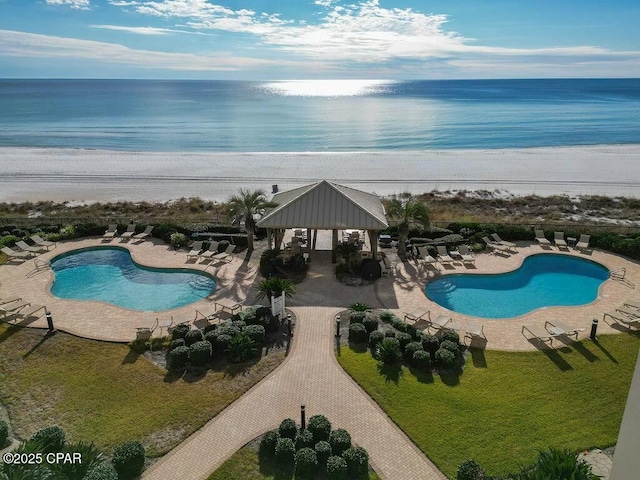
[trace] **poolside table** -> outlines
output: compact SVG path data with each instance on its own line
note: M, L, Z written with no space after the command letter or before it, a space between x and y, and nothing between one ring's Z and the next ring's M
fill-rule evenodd
M235 314L235 310L242 310L242 305L234 301L225 298L214 300L214 306L216 310L219 305L223 310L227 309L231 314Z

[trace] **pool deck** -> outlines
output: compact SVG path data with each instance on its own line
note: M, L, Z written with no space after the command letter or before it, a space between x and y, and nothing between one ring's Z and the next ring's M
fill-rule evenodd
M291 306L345 307L354 302L364 302L374 307L392 310L402 319L405 312L430 311L432 318L444 313L462 326L460 333L462 338L469 321L482 324L487 341L474 339L472 345L490 349L507 350L530 350L547 347L540 341L527 339L522 332L522 325L536 325L544 327L546 321L560 320L572 328L584 328L578 338L589 336L592 319L599 319L598 333L617 333L627 331L624 325L602 322L603 313L614 309L626 300L640 301L640 293L635 286L640 284L640 263L619 256L596 250L584 254L573 250L543 249L536 244L519 242L518 253L507 256L484 253L477 255L475 268L458 262L437 272L413 261L400 262L393 252L388 251L395 264L395 275L382 278L370 285L348 287L338 282L333 275L329 251L313 252L307 278L296 286L297 292L289 302ZM22 263L13 262L0 266L1 297L19 296L30 303L44 305L51 311L56 329L84 337L108 341L127 342L136 338L137 327L152 326L157 317L162 322L173 316L174 324L194 320L196 311L213 312L215 300L223 298L246 304L262 303L255 300L255 286L261 279L257 270L259 252L255 252L250 262L245 261L243 251L230 263L205 264L193 260L187 261L186 254L156 240L136 244L117 238L108 243L96 237L58 243L57 248L36 257L41 260L49 260L55 256L74 249L97 246L119 246L128 248L135 261L146 266L172 268L192 268L209 272L217 278L218 288L209 297L189 305L165 312L143 312L125 309L102 302L60 299L50 294L49 287L54 275L50 270L35 271L33 259ZM493 320L472 317L449 311L428 299L424 293L425 282L437 276L463 272L500 273L517 269L527 256L544 252L588 258L604 265L611 270L626 267L626 282L610 279L601 286L599 298L592 303L584 306L543 308L516 318ZM16 323L46 329L46 320L43 316ZM560 335L552 344L557 348L572 340ZM154 336L166 335L166 330L155 329Z

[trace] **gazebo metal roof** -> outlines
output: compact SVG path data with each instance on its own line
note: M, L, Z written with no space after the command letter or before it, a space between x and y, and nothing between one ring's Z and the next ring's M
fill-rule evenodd
M316 229L347 229L382 230L388 228L383 204L378 196L324 180L318 183L275 194L272 200L279 205L271 210L261 219L257 222L257 226L263 228L289 228L304 227Z

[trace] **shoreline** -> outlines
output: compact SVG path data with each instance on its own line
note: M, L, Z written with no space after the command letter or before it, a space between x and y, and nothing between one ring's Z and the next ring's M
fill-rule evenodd
M261 188L270 193L274 184L282 191L325 179L381 195L410 191L416 194L433 191L480 190L505 190L516 195L593 195L637 197L640 190L640 169L636 166L640 155L640 144L503 149L398 151L307 152L149 152L59 148L0 147L0 202L45 201L167 201L185 197L198 197L208 200L225 201L240 188Z

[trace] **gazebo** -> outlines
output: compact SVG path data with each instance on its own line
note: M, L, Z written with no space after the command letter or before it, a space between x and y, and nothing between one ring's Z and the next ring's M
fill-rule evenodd
M376 258L379 231L388 228L384 207L379 196L324 180L317 183L275 194L271 200L279 205L267 211L264 217L257 222L258 227L267 229L269 248L273 245L272 241L275 233L276 246L281 244L286 229L295 228L306 228L308 232L310 250L315 250L317 230L332 230L332 248L335 252L338 242L338 230L355 229L368 231L373 258ZM315 231L312 238L310 230Z

